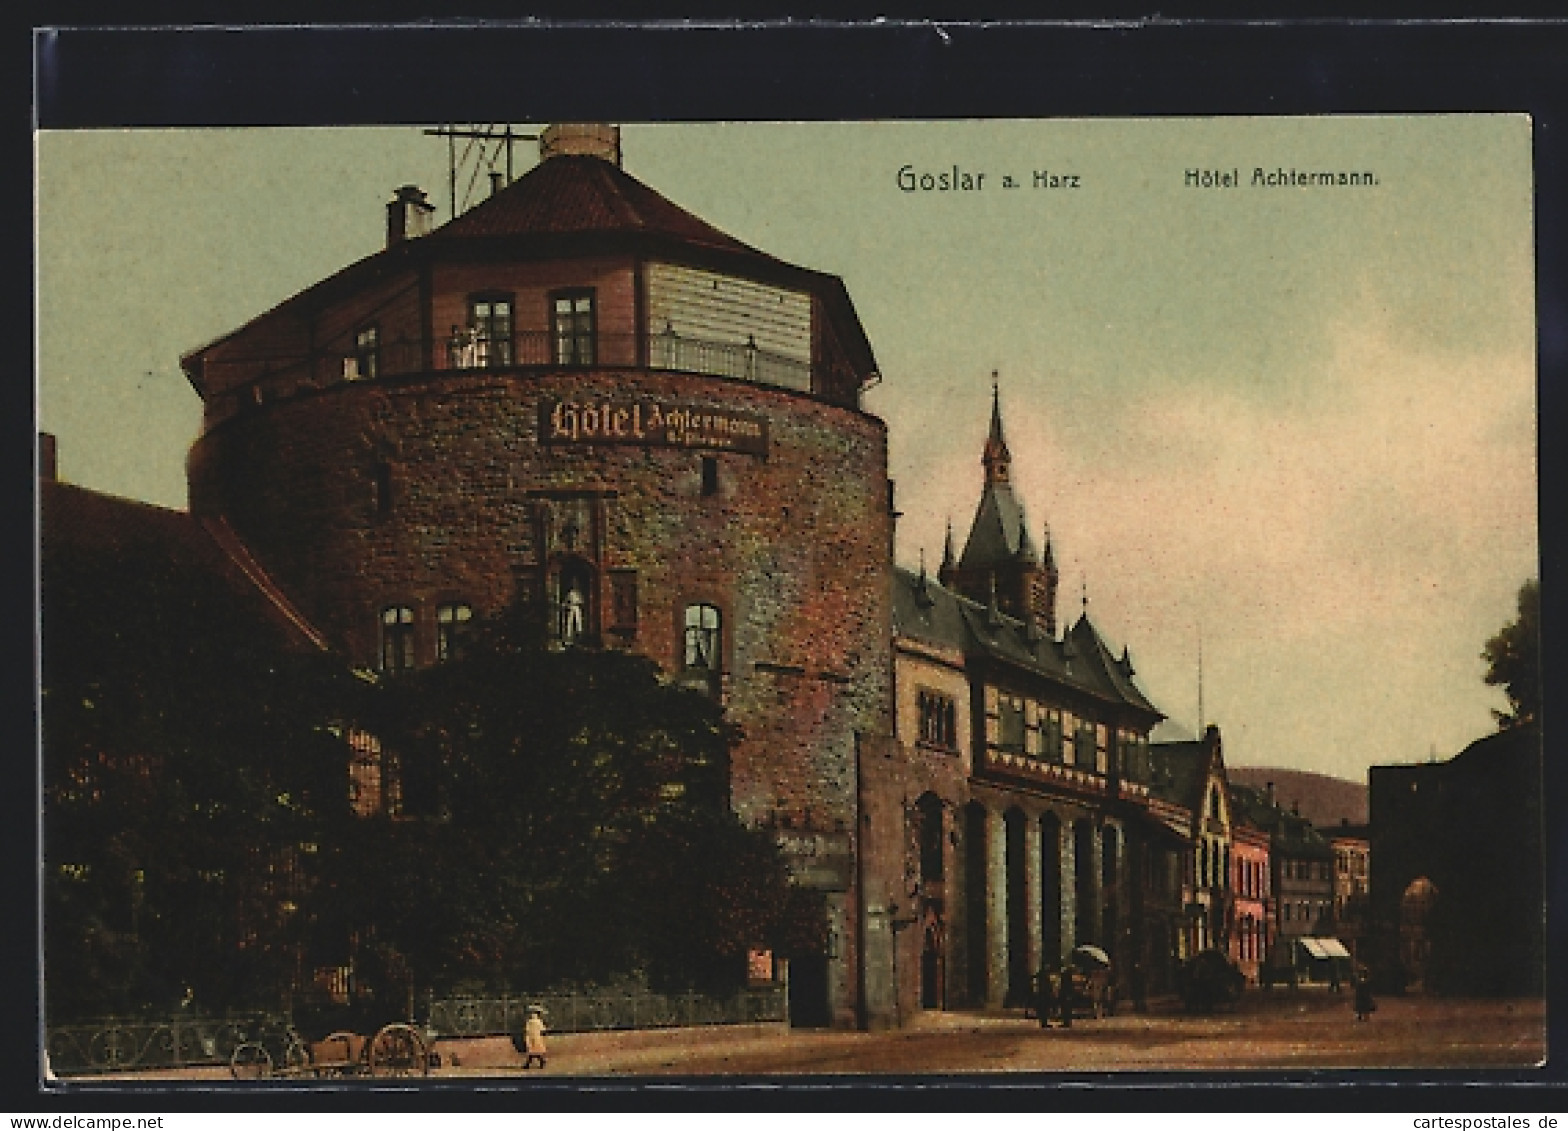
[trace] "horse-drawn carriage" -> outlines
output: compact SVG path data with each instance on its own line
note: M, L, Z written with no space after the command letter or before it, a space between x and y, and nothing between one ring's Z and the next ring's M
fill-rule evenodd
M303 1036L292 1018L280 1024L264 1024L256 1029L254 1038L237 1044L230 1059L231 1074L238 1080L274 1077L428 1076L431 1066L431 1054L425 1037L415 1025L398 1020L362 1030L336 1027L317 1040Z

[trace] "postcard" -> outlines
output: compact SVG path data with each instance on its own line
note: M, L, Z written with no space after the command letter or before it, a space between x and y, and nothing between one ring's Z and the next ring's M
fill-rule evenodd
M36 136L39 489L41 527L44 1033L50 1081L508 1080L1534 1068L1545 1058L1532 121L1522 114L413 125L373 127L44 130Z

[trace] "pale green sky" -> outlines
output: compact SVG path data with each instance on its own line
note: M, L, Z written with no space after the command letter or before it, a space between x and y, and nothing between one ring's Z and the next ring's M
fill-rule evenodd
M626 126L623 144L627 171L722 229L779 257L843 276L879 358L884 379L865 404L887 420L900 508L899 560L937 562L948 517L961 544L974 510L993 368L998 370L1016 478L1036 532L1049 521L1063 575L1062 615L1075 617L1086 578L1092 617L1117 647L1127 643L1149 695L1181 724L1196 722L1198 633L1203 636L1205 720L1221 724L1232 763L1292 765L1362 779L1368 764L1447 756L1487 730L1501 694L1481 684L1480 646L1511 614L1518 584L1537 571L1530 123L1520 116L1369 118ZM59 435L62 477L91 487L183 507L183 457L199 426L199 403L178 371L177 357L383 244L384 204L397 184L420 183L447 215L446 143L411 129L47 133L38 139L40 426ZM1375 188L1250 188L1253 169L1372 170ZM902 192L896 181L902 166L987 174L980 192ZM1236 189L1185 188L1187 168L1239 170ZM1035 169L1079 177L1076 191L1031 188Z

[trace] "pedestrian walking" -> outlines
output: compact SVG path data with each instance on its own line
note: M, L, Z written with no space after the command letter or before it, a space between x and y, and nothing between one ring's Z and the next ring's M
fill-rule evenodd
M1362 969L1354 974L1354 1008L1357 1021L1367 1021L1371 1012L1375 1011L1376 1007L1372 994L1370 976L1368 970Z
M1061 1023L1064 1028L1070 1028L1072 1023L1074 996L1074 991L1072 971L1071 966L1063 965L1059 973L1058 1002Z
M1034 1004L1039 1024L1042 1029L1050 1028L1050 1015L1053 1003L1052 976L1048 967L1042 967L1036 976Z
M533 1061L537 1059L542 1070L546 1067L546 1046L545 1037L546 1027L543 1020L541 1007L534 1006L529 1008L523 1032L525 1060L523 1066L525 1070L531 1068Z

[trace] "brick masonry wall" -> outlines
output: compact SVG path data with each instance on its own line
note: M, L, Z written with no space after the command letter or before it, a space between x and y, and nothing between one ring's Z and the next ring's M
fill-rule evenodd
M224 514L283 590L356 664L378 666L380 609L394 604L414 607L419 662L433 661L436 604L466 600L478 616L496 613L536 579L559 543L563 515L586 515L604 603L610 570L637 572L637 632L623 643L673 669L680 663L682 609L692 601L710 602L724 613L726 705L745 733L733 760L733 802L742 817L754 822L845 835L854 827L855 733L886 733L891 719L890 541L884 425L876 418L777 389L710 377L638 371L561 371L538 374L465 373L343 384L269 404L213 428L191 450L188 466L193 512ZM539 443L540 400L646 397L691 408L750 413L768 420L767 455L608 444L555 446ZM717 492L703 495L702 457L718 462ZM379 507L377 474L390 476L391 506Z

